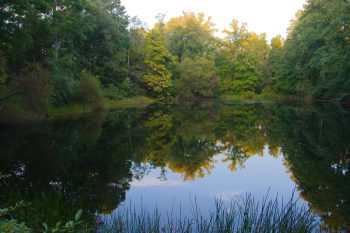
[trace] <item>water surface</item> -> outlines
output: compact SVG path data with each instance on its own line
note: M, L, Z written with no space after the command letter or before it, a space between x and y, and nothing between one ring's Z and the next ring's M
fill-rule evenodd
M0 125L0 172L12 175L2 192L1 199L5 202L24 200L32 203L32 211L36 211L38 217L32 221L41 221L40 216L54 223L58 216L69 216L81 207L87 213L110 217L131 203L134 207L152 210L157 207L162 214L181 207L183 214L190 214L192 202L196 200L203 213L213 208L215 198L219 198L223 201L229 203L231 199L250 192L258 201L269 192L270 197L278 196L285 199L290 198L293 192L301 197L299 204L309 207L320 216L324 224L335 229L349 227L350 217L350 110L347 106L327 105L310 105L278 103L230 103L199 102L173 106L154 106L144 109L123 109L62 118L43 122L27 123L15 125Z

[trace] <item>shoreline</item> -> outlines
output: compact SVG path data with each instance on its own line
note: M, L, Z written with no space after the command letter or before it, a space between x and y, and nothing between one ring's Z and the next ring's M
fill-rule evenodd
M81 114L86 113L103 110L107 110L115 108L143 108L152 104L156 101L146 96L134 96L136 97L127 98L118 100L104 99L100 103L96 104L74 104L63 106L54 107L50 107L48 111L50 118L60 117L63 116Z
M2 115L3 119L0 119L0 124L13 124L46 120L49 120L67 116L71 116L99 111L108 110L116 108L144 108L156 102L155 100L145 96L136 96L134 97L117 100L113 100L104 98L100 103L96 104L89 104L73 103L68 105L58 106L49 106L46 112L41 113L41 114L28 111L17 112L14 108L12 111Z

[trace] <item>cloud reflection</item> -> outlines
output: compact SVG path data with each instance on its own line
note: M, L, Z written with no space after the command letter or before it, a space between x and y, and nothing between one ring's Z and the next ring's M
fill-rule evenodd
M185 183L180 180L167 180L163 181L156 178L146 177L144 179L140 180L135 180L131 182L131 186L134 187L145 187L162 186L176 186L185 185Z
M233 199L238 197L244 193L248 191L245 190L232 190L228 191L215 194L215 198L217 198L223 201L231 201Z

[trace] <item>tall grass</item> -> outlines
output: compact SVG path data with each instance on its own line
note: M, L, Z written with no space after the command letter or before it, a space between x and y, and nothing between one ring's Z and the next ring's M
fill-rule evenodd
M297 205L298 199L292 198L286 202L277 197L273 199L269 199L267 194L262 201L258 202L249 193L237 199L233 199L229 205L225 205L223 201L219 199L215 200L215 210L209 213L209 217L204 217L196 200L192 201L191 207L192 216L182 216L174 217L172 212L163 218L158 210L150 211L143 209L137 212L134 206L126 207L120 211L103 225L98 231L100 233L132 233L136 232L149 233L183 233L196 232L200 233L233 232L246 233L244 232L269 233L286 233L290 232L297 233L306 233L315 232L319 224L318 219L309 209Z

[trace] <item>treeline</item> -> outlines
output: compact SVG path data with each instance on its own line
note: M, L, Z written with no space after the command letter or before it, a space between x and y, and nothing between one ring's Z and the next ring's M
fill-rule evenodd
M119 0L105 0L79 1L57 0L48 1L38 0L6 0L0 2L0 102L12 102L11 106L16 105L18 109L29 109L41 112L51 105L65 105L73 103L83 103L100 105L104 99L118 99L139 95L147 95L161 101L219 96L224 95L258 94L267 90L282 94L344 99L349 97L350 83L349 79L350 35L349 25L350 15L350 3L346 0L308 0L303 10L298 13L289 30L288 38L284 40L279 36L273 38L270 45L266 39L266 33L259 34L249 31L246 24L241 24L236 19L232 21L223 38L219 38L214 35L216 30L210 18L204 15L187 12L166 22L163 15L158 15L158 22L149 31L138 18L130 18ZM2 110L6 109L2 103Z
M132 84L127 79L127 61L126 57L129 47L129 33L128 29L129 19L119 1L110 0L106 1L62 0L43 1L39 0L20 0L16 1L6 0L0 3L1 18L0 23L0 81L6 88L1 89L1 96L16 95L16 99L11 102L20 109L27 109L41 111L45 110L49 104L55 105L68 104L75 102L98 104L104 95L111 95L115 98L128 95ZM115 89L123 87L123 92Z
M278 36L272 40L269 61L269 76L268 83L278 92L287 94L320 99L333 99L343 101L350 101L350 95L350 0L308 0L303 9L296 14L296 19L292 21L287 38L284 42Z

